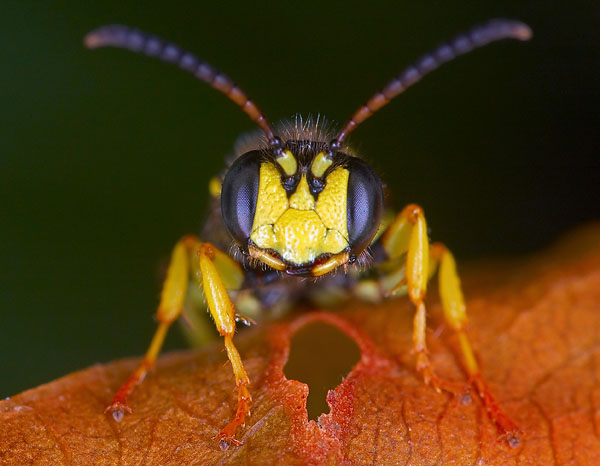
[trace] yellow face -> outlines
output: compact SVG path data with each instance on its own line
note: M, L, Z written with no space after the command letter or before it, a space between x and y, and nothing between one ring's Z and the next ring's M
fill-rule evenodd
M339 254L350 247L347 220L347 193L349 174L348 170L342 167L335 168L325 177L325 186L316 199L310 192L306 174L302 174L294 192L290 196L281 184L281 169L288 175L293 175L297 164L292 152L286 151L285 155L273 162L265 161L260 164L258 192L255 213L250 235L250 239L258 248L275 251L286 263L296 265L311 264L323 254ZM323 175L328 166L322 155L318 153L310 168L313 175ZM280 170L275 164L280 164Z
M290 275L305 276L322 276L348 263L354 263L374 238L380 223L383 202L381 182L371 168L362 160L341 151L332 151L326 143L309 139L293 139L277 150L262 149L246 151L235 160L226 173L220 194L222 220L229 233L238 244L243 254L251 258L250 267L259 262Z

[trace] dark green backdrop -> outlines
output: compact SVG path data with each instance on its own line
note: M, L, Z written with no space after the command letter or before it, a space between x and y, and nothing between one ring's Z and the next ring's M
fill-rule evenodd
M536 35L531 43L502 42L457 60L431 75L355 132L352 139L390 184L398 206L413 201L426 209L433 239L445 241L462 261L539 250L568 228L599 216L599 149L600 7L593 1L554 2L546 0L505 2L482 0L475 2L361 2L361 6L308 1L257 5L253 2L145 2L145 8L126 6L124 1L82 2L3 2L0 11L0 197L1 203L0 256L0 396L7 396L94 363L143 353L154 328L152 318L159 291L161 266L180 235L197 231L205 213L208 179L219 170L237 135L254 127L227 99L178 69L127 52L108 49L91 52L81 46L82 37L90 28L109 22L128 23L170 38L230 74L274 121L296 114L321 113L340 123L389 78L435 44L480 21L497 16L520 18L532 26ZM184 346L177 331L169 337L168 348Z

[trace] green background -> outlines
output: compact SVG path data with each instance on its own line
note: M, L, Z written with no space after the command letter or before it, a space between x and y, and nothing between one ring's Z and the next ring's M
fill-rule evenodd
M222 166L238 134L254 129L247 117L219 93L174 67L112 48L91 52L82 47L83 34L98 25L116 22L137 26L179 43L233 77L273 121L300 114L322 114L342 124L360 104L401 69L431 47L478 22L500 15L525 20L536 32L532 42L505 41L463 57L435 72L356 131L351 139L389 184L397 207L415 201L425 208L433 239L446 241L461 261L524 253L542 248L567 229L600 216L599 137L600 7L593 1L552 2L547 0L503 2L485 0L459 3L446 1L333 3L316 2L145 2L143 7L121 1L85 2L2 2L0 9L0 203L0 396L7 396L91 364L143 353L151 335L162 270L172 245L185 233L198 231L206 212L207 182ZM185 345L177 330L168 338L169 349Z

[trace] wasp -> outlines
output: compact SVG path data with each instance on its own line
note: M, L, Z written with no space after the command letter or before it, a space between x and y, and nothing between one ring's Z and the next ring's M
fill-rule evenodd
M207 307L221 336L232 367L238 394L235 416L215 437L225 444L242 444L234 437L249 415L251 402L250 381L234 341L237 321L250 322L242 313L242 297L252 296L264 311L283 303L292 303L331 289L343 289L347 295L371 300L406 294L414 306L413 350L416 356L416 369L427 383L438 389L451 389L452 383L437 376L428 356L426 340L426 313L425 300L428 283L437 270L444 319L457 336L465 370L492 419L512 446L519 443L518 428L500 407L482 376L466 330L467 316L454 257L443 243L430 243L426 219L422 208L412 203L393 216L384 215L383 182L374 171L347 143L348 136L360 124L427 74L456 57L500 39L528 40L532 34L528 25L515 20L494 19L457 36L424 55L392 79L355 112L341 130L334 132L318 118L285 123L272 127L262 112L230 78L188 51L153 35L122 25L105 25L94 30L85 37L85 45L92 49L109 46L126 49L176 65L224 94L248 115L261 131L237 146L235 158L225 172L210 182L213 208L202 236L185 235L173 249L157 312L158 328L139 366L120 388L106 410L118 422L129 411L128 398L154 365L169 327L181 316L189 284L196 283L203 291ZM302 280L303 277L321 277L317 280Z

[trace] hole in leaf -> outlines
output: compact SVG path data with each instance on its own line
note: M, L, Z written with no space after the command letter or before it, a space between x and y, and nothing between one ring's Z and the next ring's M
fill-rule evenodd
M326 400L328 390L334 389L358 362L361 356L359 348L354 341L334 326L320 322L315 322L300 329L291 339L289 358L283 370L287 378L300 381L308 385L309 389L307 404L308 418L316 421L320 414L328 412L329 410Z

